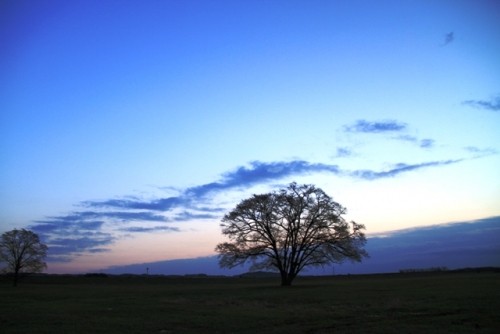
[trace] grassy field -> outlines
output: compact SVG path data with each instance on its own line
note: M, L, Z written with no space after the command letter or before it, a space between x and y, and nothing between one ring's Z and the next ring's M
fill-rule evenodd
M278 278L261 278L131 277L31 277L24 279L16 289L4 278L0 283L0 333L9 333L448 333L500 333L500 273L440 273L358 276L312 277L298 278L291 287L280 287Z

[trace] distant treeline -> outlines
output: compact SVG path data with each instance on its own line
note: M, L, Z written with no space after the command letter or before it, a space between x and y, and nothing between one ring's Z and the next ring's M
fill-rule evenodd
M399 270L399 273L405 274L410 273L421 273L444 272L454 272L452 273L459 272L500 272L500 267L480 267L466 268L462 268L450 270L446 267L431 267L429 268L415 268L403 269Z
M77 277L96 278L119 277L150 277L152 278L157 277L186 278L229 277L222 275L209 275L202 273L197 274L175 275L167 275L159 274L151 275L143 274L139 275L135 274L115 274L97 273L75 274L58 274L36 273L24 273L23 278L48 276L55 277ZM443 266L444 267L414 268L400 269L398 274L425 273L458 273L475 272L479 273L484 272L489 272L500 273L500 267L475 267L469 268L449 269ZM279 277L279 273L271 272L255 271L233 276L233 277L246 278L268 278ZM10 279L12 275L11 273L0 273L0 279ZM382 273L380 274L370 274L348 275L346 276L380 275L393 275L398 273Z
M462 268L458 269L450 270L450 272L491 272L500 273L500 267L475 267L471 268Z
M400 268L399 273L410 273L429 272L439 272L448 271L448 268L446 267L431 267L429 268L415 268L401 269Z
M104 273L87 273L82 276L86 277L108 277L108 275Z

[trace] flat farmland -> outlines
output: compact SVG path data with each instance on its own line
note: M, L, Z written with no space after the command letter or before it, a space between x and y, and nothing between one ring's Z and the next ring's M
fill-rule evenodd
M5 276L0 279L0 333L9 333L500 333L500 274L493 272L467 273L414 273L410 274L310 277L297 278L292 287L280 287L278 278L112 276L108 277L55 276L26 277L15 289Z

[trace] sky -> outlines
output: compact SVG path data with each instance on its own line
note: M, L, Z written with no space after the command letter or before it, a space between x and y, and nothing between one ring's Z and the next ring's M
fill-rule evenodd
M433 231L429 226L462 222L473 222L500 217L500 2L487 0L389 1L74 1L45 1L5 0L0 3L0 233L16 228L30 228L49 246L48 273L76 273L141 263L212 256L217 243L224 241L219 224L222 216L250 195L276 190L292 182L315 184L349 210L345 218L365 225L368 238L410 229Z
M367 240L366 249L371 257L364 259L361 263L346 261L342 263L313 268L308 267L299 275L332 275L392 273L401 271L443 270L452 270L470 268L500 266L500 216L478 220L405 229L373 235ZM218 260L217 255L185 259L179 259L139 263L122 266L112 266L100 272L110 274L142 274L197 275L201 274L212 275L239 275L250 271L251 263L230 270L218 267Z

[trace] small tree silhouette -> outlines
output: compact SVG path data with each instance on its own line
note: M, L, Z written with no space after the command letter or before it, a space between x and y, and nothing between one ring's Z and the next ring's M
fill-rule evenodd
M2 271L13 274L13 285L17 286L18 280L21 273L31 273L40 272L46 267L46 263L43 261L46 256L48 247L44 244L40 242L38 235L31 231L24 229L19 230L15 229L11 231L3 233L0 238L0 262L6 262L7 266Z

